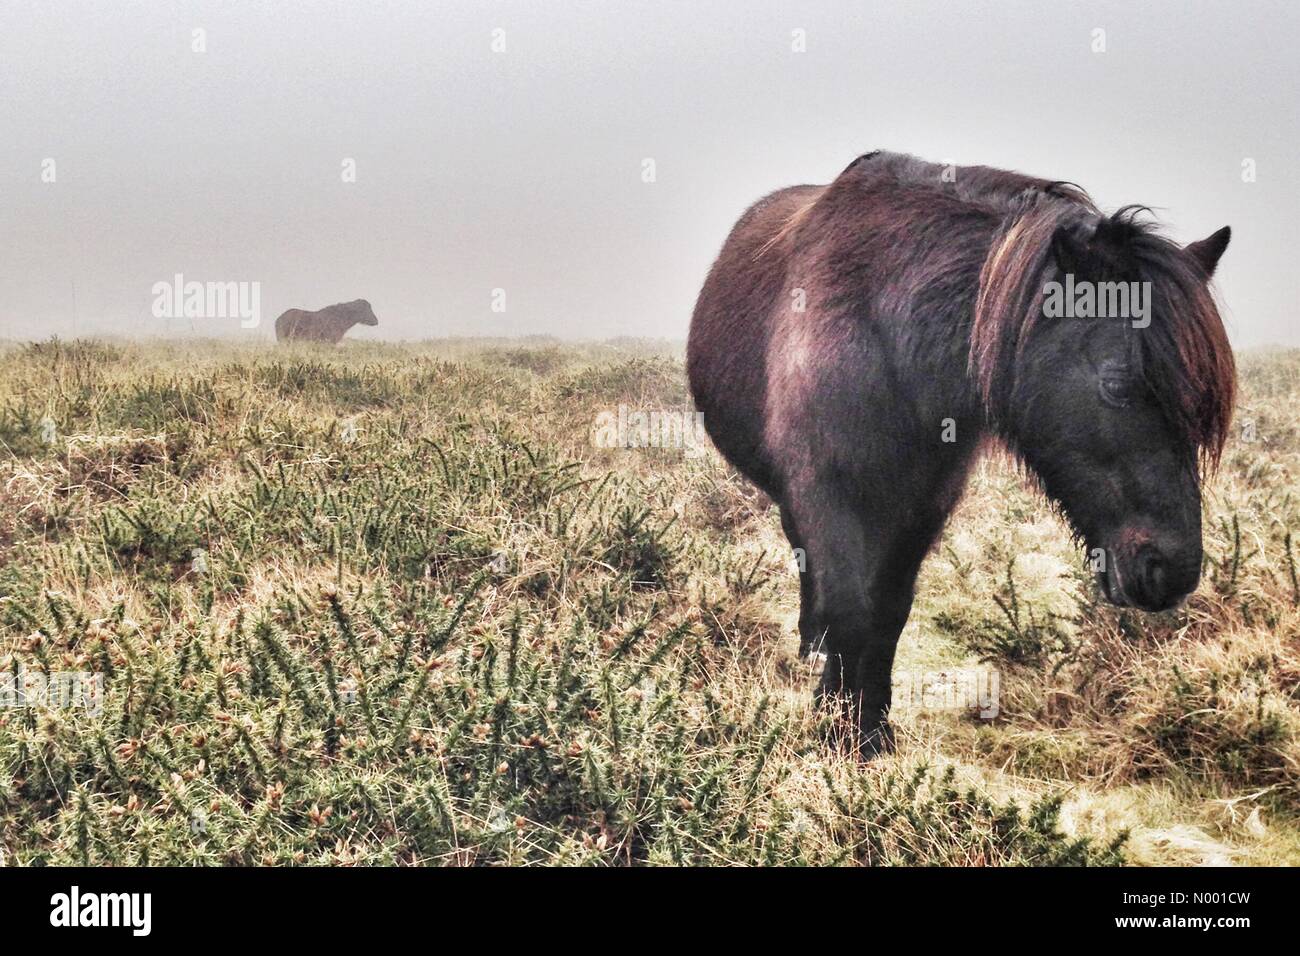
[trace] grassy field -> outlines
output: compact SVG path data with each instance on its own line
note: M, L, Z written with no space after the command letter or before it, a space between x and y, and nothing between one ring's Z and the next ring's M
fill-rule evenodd
M679 348L633 341L584 346L520 340L288 349L212 343L49 343L0 346L0 665L15 681L48 672L98 672L104 681L101 711L33 706L0 708L0 861L9 864L628 864L1300 864L1300 513L1300 351L1242 354L1239 424L1205 500L1206 574L1186 610L1153 617L1102 605L1061 523L1004 460L985 461L924 572L896 666L909 674L991 666L1001 675L1001 714L989 721L962 710L915 708L899 713L899 753L867 765L827 747L810 696L815 678L796 657L797 577L773 508L711 450L597 447L592 431L602 412L689 407Z

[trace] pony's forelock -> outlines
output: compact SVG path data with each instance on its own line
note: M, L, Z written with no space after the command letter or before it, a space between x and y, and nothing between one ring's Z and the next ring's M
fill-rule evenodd
M1047 189L1026 192L1005 219L983 263L971 333L970 370L990 417L1005 421L1019 358L1043 314L1043 288L1056 266L1051 248L1058 229L1083 233L1108 253L1122 258L1140 280L1151 282L1150 326L1136 331L1136 356L1140 372L1173 427L1197 449L1206 468L1216 466L1228 435L1235 394L1235 364L1218 309L1203 276L1175 244L1154 231L1145 206L1126 206L1108 217L1102 216L1085 193L1072 185L1056 183Z

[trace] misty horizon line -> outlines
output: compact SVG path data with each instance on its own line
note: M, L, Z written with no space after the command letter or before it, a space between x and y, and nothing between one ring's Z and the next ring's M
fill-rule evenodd
M309 342L281 342L276 340L273 331L270 335L209 334L136 334L120 332L79 334L70 336L55 334L38 338L22 338L0 334L0 348L15 345L95 343L159 344L173 342L196 344L207 342L223 345L239 344L281 346L300 349L304 344L311 348L325 350L359 344L393 346L451 343L497 343L523 345L602 346L638 345L685 349L688 337L623 335L603 337L574 337L551 333L531 333L483 335L449 334L417 337L383 337L375 335L348 337L339 343L329 344ZM1300 344L1272 340L1232 346L1233 353L1241 355L1279 351L1300 351Z

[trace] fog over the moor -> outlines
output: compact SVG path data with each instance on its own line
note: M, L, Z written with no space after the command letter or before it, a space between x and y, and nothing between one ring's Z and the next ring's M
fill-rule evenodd
M684 336L696 292L729 227L750 202L781 185L830 180L857 154L880 147L962 164L987 163L1081 183L1105 209L1136 202L1153 207L1173 237L1186 243L1229 223L1235 232L1218 277L1234 344L1299 343L1300 272L1293 264L1300 232L1297 5L1287 0L1178 4L1085 2L729 3L424 3L188 2L148 4L6 0L0 39L0 338L31 339L79 334L269 336L277 313L367 297L381 325L352 331L357 338L549 334L573 338ZM247 331L234 319L160 320L151 312L154 285L182 274L188 282L260 282L261 326ZM495 289L506 290L505 312L492 310Z

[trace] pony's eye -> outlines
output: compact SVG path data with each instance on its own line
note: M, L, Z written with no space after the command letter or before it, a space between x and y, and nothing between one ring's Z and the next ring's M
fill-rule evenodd
M1123 378L1107 377L1101 379L1101 393L1104 400L1113 405L1120 406L1127 406L1132 401L1132 390L1130 380Z

